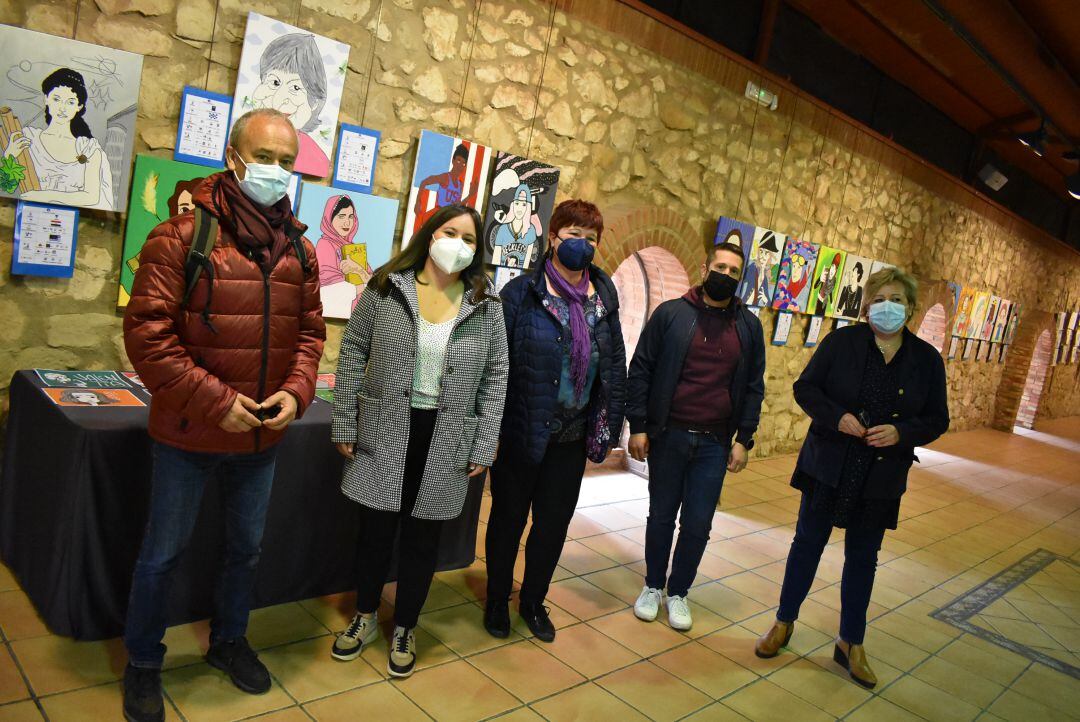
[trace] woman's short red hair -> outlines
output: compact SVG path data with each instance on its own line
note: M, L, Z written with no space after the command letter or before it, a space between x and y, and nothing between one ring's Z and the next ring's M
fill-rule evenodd
M572 226L595 229L597 233L597 243L599 243L604 227L603 217L599 209L595 204L579 199L565 200L554 209L549 225L549 232L557 235L562 228Z

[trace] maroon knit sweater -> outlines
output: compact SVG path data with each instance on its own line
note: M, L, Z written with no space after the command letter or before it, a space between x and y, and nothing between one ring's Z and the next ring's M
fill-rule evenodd
M707 306L702 299L702 288L698 286L690 289L683 297L699 309L694 336L686 355L671 406L669 420L673 425L705 429L721 427L730 420L732 412L730 386L741 351L740 341L735 327L734 302L722 309Z

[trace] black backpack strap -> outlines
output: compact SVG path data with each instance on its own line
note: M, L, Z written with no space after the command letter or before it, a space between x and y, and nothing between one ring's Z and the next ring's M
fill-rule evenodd
M292 246L300 264L304 275L306 276L310 270L309 268L307 254L303 244L303 231L295 226L290 225L286 231L286 234Z
M210 257L216 243L218 232L218 219L200 207L193 209L194 223L192 239L185 262L185 290L180 307L186 307L193 291L204 269L209 283L207 302L201 314L204 322L214 333L217 333L210 321L210 308L212 299L214 272Z

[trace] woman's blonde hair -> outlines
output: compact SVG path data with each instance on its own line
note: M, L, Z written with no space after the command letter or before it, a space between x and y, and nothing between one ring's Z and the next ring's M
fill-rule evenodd
M885 285L895 282L902 286L907 299L908 319L912 316L916 306L918 294L918 282L913 276L896 267L885 267L870 275L867 281L863 297L864 299L862 313L866 315L872 299Z

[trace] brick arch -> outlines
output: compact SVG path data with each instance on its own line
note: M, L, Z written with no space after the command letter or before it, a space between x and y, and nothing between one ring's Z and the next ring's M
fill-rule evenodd
M693 282L699 279L704 250L704 238L677 212L651 205L630 206L616 206L605 210L605 231L594 262L607 273L612 274L624 260L637 252L650 247L659 247L671 253L685 269L689 279Z
M1020 319L1015 338L1006 355L1004 372L996 394L994 414L991 426L997 430L1009 431L1013 429L1030 370L1035 357L1036 347L1044 331L1050 333L1051 345L1055 330L1053 314L1042 311L1025 309ZM1043 392L1051 376L1047 372L1043 385Z
M953 312L954 306L952 294L947 282L943 280L931 281L924 281L919 278L919 287L917 303L915 312L909 324L909 329L920 330L930 310L940 305L944 313L944 342L939 350L945 356L948 348L949 332L953 324Z

